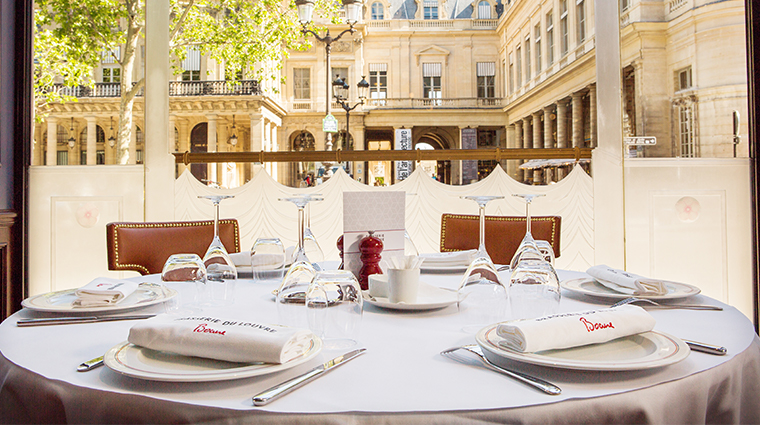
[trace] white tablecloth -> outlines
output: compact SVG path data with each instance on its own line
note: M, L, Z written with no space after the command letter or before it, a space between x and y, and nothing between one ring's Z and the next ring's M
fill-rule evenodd
M327 350L310 362L287 371L259 377L213 383L169 383L145 381L123 376L103 367L87 373L76 373L76 366L125 340L132 321L19 328L14 325L18 318L37 316L34 312L23 310L0 324L0 422L37 421L63 415L68 422L144 422L207 421L227 417L239 422L263 422L305 417L281 415L304 412L326 414L310 418L338 418L359 423L373 422L379 414L385 422L429 423L431 414L440 414L440 422L494 421L629 422L760 422L760 345L749 320L729 305L721 312L682 310L650 310L657 321L656 329L679 337L723 345L730 354L722 357L693 352L685 361L665 368L635 372L584 372L525 366L521 369L552 381L563 389L562 396L550 397L495 372L454 362L438 354L442 349L475 341L473 335L462 332L455 305L437 311L400 313L366 305L359 341L368 353L266 407L253 407L250 397L278 382L297 375L338 354ZM264 322L279 321L271 292L278 283L241 280L237 284L234 310L246 311ZM564 291L560 309L565 312L587 309L609 303L582 297ZM445 287L456 288L459 278L451 275L423 275L423 281ZM46 407L27 399L23 391L39 391ZM719 303L703 296L695 296L689 302ZM168 284L182 292L189 288L180 284ZM157 275L139 279L158 283ZM576 277L577 273L563 272L562 278Z

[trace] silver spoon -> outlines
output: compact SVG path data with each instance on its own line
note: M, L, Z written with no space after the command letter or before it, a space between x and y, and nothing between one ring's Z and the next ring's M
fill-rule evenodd
M468 364L470 363L458 354L457 351L466 351L475 355L485 367L500 373L504 374L536 388L550 395L557 395L561 394L561 389L555 385L541 379L522 373L505 369L490 362L484 355L481 349L478 345L471 344L463 346L450 348L441 352L440 354L462 363Z
M649 299L633 297L630 297L617 302L610 307L612 308L617 307L623 305L638 302L644 302L652 305L658 308L669 309L684 309L703 310L722 311L723 307L709 305L687 304L661 304Z

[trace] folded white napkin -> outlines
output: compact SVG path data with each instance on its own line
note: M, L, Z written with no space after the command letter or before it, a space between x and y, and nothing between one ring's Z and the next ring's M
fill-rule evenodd
M556 349L560 349L605 342L618 338L652 330L655 324L655 319L641 307L628 304L614 308L559 314L533 319L499 324L497 328L497 334L504 339L503 344L516 351L523 352L535 352Z
M201 357L234 362L251 363L255 362L278 363L285 363L307 352L311 347L313 334L307 330L272 325L236 318L226 318L203 316L188 316L180 317L168 315L160 315L133 325L129 333L128 341L133 344L155 350L169 352L187 356Z
M602 285L617 292L629 295L666 295L668 291L665 284L667 281L656 279L647 278L631 273L604 265L599 265L589 268L586 272Z
M435 253L430 253L420 254L420 258L424 258L423 266L442 267L467 266L470 264L477 252L477 250L465 250L463 251L459 251Z
M76 290L75 294L78 298L71 304L75 307L96 307L112 305L116 304L122 301L135 291L140 286L138 282L101 277L95 279L86 285Z
M246 266L251 267L251 251L244 251L242 252L234 253L230 253L229 256L233 263L236 267L241 266Z

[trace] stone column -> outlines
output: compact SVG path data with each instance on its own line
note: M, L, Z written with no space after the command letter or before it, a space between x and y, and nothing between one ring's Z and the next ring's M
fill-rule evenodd
M86 160L86 165L96 165L97 151L97 133L96 118L93 116L86 116L85 118L87 123Z
M582 95L579 91L572 94L572 147L583 147L583 118Z
M543 144L542 129L541 121L542 111L537 111L532 114L533 141L532 148L535 149L539 149L543 148ZM532 184L539 184L542 180L542 171L539 167L533 170L532 177Z
M128 151L129 157L128 164L136 164L136 131L137 127L134 119L132 122L130 136L129 147Z
M217 133L217 120L218 116L215 114L206 115L208 120L207 127L207 152L218 152ZM208 165L209 175L208 180L221 185L219 170L219 164L212 163Z
M517 148L522 148L523 132L523 120L517 120L514 124L515 128L514 135L514 144L510 147ZM513 171L510 175L518 181L523 181L523 170L519 168L521 161L510 161L513 165L512 164Z
M43 151L42 146L43 140L42 142L43 126L39 123L34 124L34 134L32 142L32 164L30 165L37 166L42 165L42 153Z
M557 102L557 148L564 148L568 147L567 116L568 103L567 99L562 99ZM564 168L558 168L556 179L558 181L562 179L566 174Z
M531 128L532 122L532 117L523 117L523 143L522 148L528 149L531 148L533 143L532 138L532 133L533 129ZM532 173L527 170L523 170L522 177L520 181L524 183L529 184L532 177ZM520 164L526 163L526 160L520 160Z
M551 118L554 111L554 105L550 105L545 107L544 108L544 139L543 147L549 149L554 148L554 142L552 118ZM549 184L552 180L552 168L547 166L544 170L544 184Z
M177 122L178 151L183 153L190 151L190 136L188 126L190 125L186 119L178 119ZM178 165L178 173L181 175L186 169L190 168L182 163Z
M57 165L57 118L48 116L47 121L47 142L46 160L45 164L49 166L52 165Z
M598 142L597 137L597 121L596 90L596 84L591 84L589 90L589 98L590 104L589 109L590 121L589 119L590 129L590 147L595 148Z

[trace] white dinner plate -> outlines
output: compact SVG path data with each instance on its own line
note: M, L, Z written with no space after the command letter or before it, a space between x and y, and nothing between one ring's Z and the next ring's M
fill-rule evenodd
M371 305L386 309L408 311L422 311L440 309L448 306L457 303L458 295L456 291L437 287L420 282L420 286L417 299L415 303L393 303L387 298L370 296L369 291L363 291L364 301Z
M306 353L284 364L262 363L253 364L229 362L204 358L178 355L137 346L126 341L111 348L104 356L104 364L116 372L132 377L146 380L170 382L204 382L230 380L259 376L292 368L308 361L314 357L321 351L322 341L317 337L313 335L310 347Z
M503 359L544 366L566 369L594 371L625 371L642 370L667 366L681 361L688 357L690 349L682 340L665 333L653 331L616 339L605 343L594 344L571 348L530 353L521 353L502 346L498 343L504 340L496 334L497 324L481 329L476 336L477 343L482 347L487 358L497 364Z
M561 284L562 288L566 289L572 292L584 295L616 300L620 300L631 297L631 295L617 292L602 285L596 282L590 277L585 277L562 281ZM665 286L668 292L662 295L636 295L637 298L645 298L653 300L671 300L680 299L699 294L701 290L694 286L687 284L675 282L666 282Z
M41 312L68 313L119 312L148 306L164 302L177 296L177 291L160 284L146 282L139 285L138 289L120 302L112 305L93 307L74 307L73 302L78 298L75 294L76 289L72 289L52 292L31 297L22 301L22 307Z

